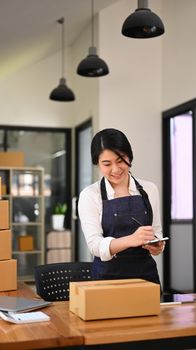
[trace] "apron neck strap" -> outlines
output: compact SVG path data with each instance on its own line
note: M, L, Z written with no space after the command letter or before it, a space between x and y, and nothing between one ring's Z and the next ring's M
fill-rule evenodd
M107 193L106 188L105 181L104 177L102 177L100 186L101 188L101 194L102 200L107 200L108 198L107 197Z

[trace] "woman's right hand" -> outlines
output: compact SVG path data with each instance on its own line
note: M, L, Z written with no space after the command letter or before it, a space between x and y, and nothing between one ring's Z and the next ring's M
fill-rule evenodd
M113 256L118 253L128 248L134 247L143 246L149 242L147 241L154 239L154 235L153 231L152 226L141 226L133 233L127 236L125 236L118 238L112 239L110 243L110 254Z
M152 226L141 226L132 234L128 236L127 237L129 241L130 245L130 247L135 247L142 246L148 243L148 241L149 241L155 238L154 236L154 232L153 231Z

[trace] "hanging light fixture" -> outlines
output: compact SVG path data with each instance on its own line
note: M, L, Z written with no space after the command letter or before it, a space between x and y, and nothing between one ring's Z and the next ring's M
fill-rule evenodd
M54 89L52 91L50 94L49 98L54 101L59 101L66 102L73 101L75 100L75 96L73 92L70 88L68 88L66 84L66 80L64 77L64 17L63 17L58 20L57 19L57 23L61 24L62 32L62 45L61 49L62 49L61 55L62 72L62 76L60 79L59 85Z
M109 72L108 66L107 66L106 62L97 55L97 50L95 46L94 45L94 0L91 0L91 6L92 10L91 17L91 47L89 47L89 51L87 57L80 62L77 68L77 74L87 77L100 77L108 74Z
M158 16L148 8L148 0L138 0L138 7L135 11L135 12L129 15L124 22L122 27L122 31L121 31L124 36L135 38L150 38L162 35L164 32L164 26L162 21L159 16Z

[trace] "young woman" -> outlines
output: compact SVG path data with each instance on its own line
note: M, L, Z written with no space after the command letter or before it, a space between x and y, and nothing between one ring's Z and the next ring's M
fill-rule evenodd
M127 138L121 131L114 129L104 129L96 134L92 140L91 151L92 163L98 166L103 176L101 180L89 186L82 191L79 198L79 215L82 227L90 252L94 256L93 269L93 278L99 279L142 278L156 283L160 283L155 260L151 256L160 254L164 248L164 242L159 242L155 244L148 244L148 242L156 237L161 237L161 227L159 209L159 197L157 187L152 183L147 181L135 179L130 173L130 169L132 165L133 157L131 146Z

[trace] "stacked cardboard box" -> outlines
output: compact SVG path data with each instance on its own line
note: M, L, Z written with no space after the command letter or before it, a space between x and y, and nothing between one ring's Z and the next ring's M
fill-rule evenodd
M52 231L48 233L47 238L47 263L66 262L70 262L72 257L71 256L71 231L67 230L63 230L65 231Z
M17 289L17 263L16 259L12 259L12 237L10 229L9 220L9 200L2 200L1 193L1 177L0 179L0 291L4 291L15 290Z
M24 153L22 152L0 152L0 166L7 167L17 167L24 166Z

